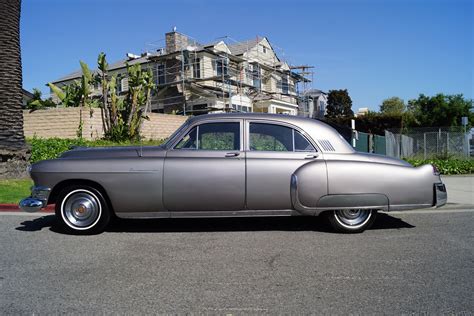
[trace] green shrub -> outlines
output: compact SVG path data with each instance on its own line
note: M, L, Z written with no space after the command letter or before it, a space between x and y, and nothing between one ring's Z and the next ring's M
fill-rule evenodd
M27 139L27 143L31 146L31 151L30 164L42 160L58 158L63 152L71 149L76 146L89 147L97 147L118 146L141 145L140 142L132 142L128 141L122 142L114 142L106 140L98 140L90 141L82 139L72 139L50 138L42 138L35 137ZM143 146L150 146L163 144L164 140L145 140L141 142Z
M424 159L408 158L404 159L414 166L419 166L425 164L431 164L435 165L441 174L445 175L468 174L474 173L474 159L461 159L457 158L443 159L439 159L435 158L431 159Z

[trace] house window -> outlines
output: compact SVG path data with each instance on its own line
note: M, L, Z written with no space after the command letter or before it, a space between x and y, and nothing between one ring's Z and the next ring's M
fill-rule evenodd
M122 91L128 91L129 89L129 82L128 77L125 77L121 79L121 85Z
M261 88L261 72L260 65L254 62L253 67L252 75L253 79L253 86L258 89L260 90Z
M266 46L262 45L261 44L262 51L265 55L267 52L267 50Z
M122 92L122 77L120 73L118 76L117 74L116 81L116 93L119 94Z
M201 78L201 62L200 58L196 58L193 65L193 77L196 78Z
M251 107L246 106L242 106L242 112L252 112Z
M227 59L221 58L216 60L216 72L217 76L227 75L228 62Z
M232 109L238 112L252 112L251 107L247 106L238 105L236 104L232 104Z
M157 68L157 82L155 82L159 85L165 84L166 79L165 74L165 65L163 64L159 64Z
M282 94L289 94L289 89L288 78L285 76L283 77L281 82L282 82L281 86Z

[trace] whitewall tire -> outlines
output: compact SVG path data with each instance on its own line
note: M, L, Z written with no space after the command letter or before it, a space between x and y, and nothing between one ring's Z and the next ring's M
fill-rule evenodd
M66 231L77 234L94 234L102 232L110 221L110 212L106 201L100 191L92 187L84 185L74 185L65 188L61 191L56 202L56 215L61 225Z
M377 212L376 210L352 209L350 210L340 210L330 211L326 214L330 224L334 230L338 232L349 233L359 233L371 227L375 220Z

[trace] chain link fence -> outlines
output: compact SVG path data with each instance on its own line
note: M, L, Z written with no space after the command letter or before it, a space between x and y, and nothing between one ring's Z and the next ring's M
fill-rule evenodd
M398 129L385 130L386 148L386 154L393 157L402 158L413 157L427 159L427 158L456 156L457 157L469 157L469 133L462 127L430 127L428 128L406 128L402 130Z

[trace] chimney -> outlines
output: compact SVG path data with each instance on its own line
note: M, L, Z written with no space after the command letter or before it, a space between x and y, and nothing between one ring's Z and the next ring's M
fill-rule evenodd
M165 34L166 38L166 53L171 53L185 49L188 45L188 38L186 35L176 32L176 28L173 28L173 31Z

